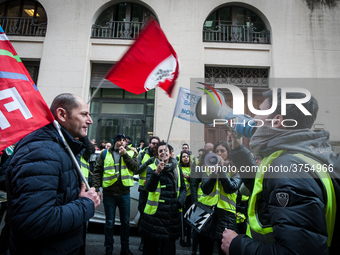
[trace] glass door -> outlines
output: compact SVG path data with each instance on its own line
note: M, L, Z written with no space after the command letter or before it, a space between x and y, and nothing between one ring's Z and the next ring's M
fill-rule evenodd
M121 128L120 127L120 117L106 116L101 118L98 121L98 127L99 135L97 135L101 138L99 139L100 143L104 140L107 142L112 142L113 137L118 133Z
M130 136L132 145L134 147L138 147L140 141L143 133L145 133L141 131L144 129L144 121L140 118L123 118L123 125L122 129L124 134L128 136Z
M144 135L145 125L144 116L129 116L129 117L109 115L105 115L98 119L98 130L99 134L96 136L100 138L99 141L101 142L104 140L108 142L112 142L113 137L118 133L122 133L127 136L130 136L132 143L134 147L139 145L139 140L144 139Z

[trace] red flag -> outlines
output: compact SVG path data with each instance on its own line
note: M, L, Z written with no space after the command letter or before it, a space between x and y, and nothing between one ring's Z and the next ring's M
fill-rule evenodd
M179 65L177 55L165 36L157 21L151 18L151 20L141 33L135 42L125 54L120 61L111 67L105 78L123 89L135 94L140 94L155 88L157 85L167 92L170 97L179 73Z
M47 105L41 95L37 90L35 85L30 76L7 37L0 25L0 151L13 144L28 134L52 122L54 118Z

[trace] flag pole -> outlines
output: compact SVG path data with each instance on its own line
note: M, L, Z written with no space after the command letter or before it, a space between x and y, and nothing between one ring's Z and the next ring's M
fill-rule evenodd
M91 101L96 94L99 89L100 89L102 85L102 84L107 80L103 78L98 85L96 89L91 96L88 102L86 103L89 104L90 104Z
M89 190L90 188L90 187L83 173L82 172L80 167L76 159L69 146L62 133L60 128L60 124L55 120L54 119L53 124L54 126L57 130L63 141L66 146L67 151L69 154L76 167L77 171L80 176L82 180L85 184L86 185L86 189Z
M162 162L164 162L165 155L167 150L169 139L173 124L174 119L177 106L178 100L182 86L179 90L177 97L176 104L176 106L175 106L171 122L169 131L167 139L164 153L163 157Z

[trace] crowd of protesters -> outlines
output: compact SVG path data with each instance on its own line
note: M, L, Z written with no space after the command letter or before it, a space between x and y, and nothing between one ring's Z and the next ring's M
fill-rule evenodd
M139 249L144 255L176 254L176 240L180 239L180 246L192 248L192 254L212 255L217 244L219 254L240 254L247 255L270 254L337 254L340 250L340 211L337 206L340 195L339 180L339 160L331 149L328 131L315 131L311 129L317 115L318 103L313 97L303 105L312 115L306 116L294 105L288 105L286 115L281 116L279 92L276 112L265 116L255 116L256 120L267 119L278 120L270 126L259 127L251 138L249 150L228 130L227 141L220 141L214 144L208 143L194 155L186 142L182 144L181 152L175 157L173 146L152 135L147 142L141 140L137 148L133 147L128 136L118 132L110 141L103 141L99 147L87 138L87 129L92 122L86 102L76 95L65 93L56 97L51 106L51 111L60 126L60 134L52 123L28 135L15 145L13 152L1 151L0 188L7 192L7 216L0 240L0 254L33 254L85 254L86 224L102 200L105 211L105 255L113 254L115 215L118 206L120 217L120 255L132 254L129 246L130 228L130 188L134 186L134 175L139 175L139 205L140 219L139 226L141 237ZM211 227L207 233L197 233L182 216L195 203L201 203L214 211ZM260 170L269 166L300 166L304 171L274 172ZM245 166L254 166L258 170L250 174L239 171L211 171L213 165L238 170ZM265 98L259 110L270 110L273 96L270 91L264 93ZM283 119L294 119L300 124L289 129L281 124ZM92 188L86 189L79 169ZM64 139L68 142L74 161L65 148ZM293 93L287 98L303 98L299 93ZM196 168L209 170L197 175ZM321 165L323 171L310 171L317 168ZM209 160L213 157L217 161L212 164ZM76 160L81 166L77 171ZM4 178L6 173L6 186Z

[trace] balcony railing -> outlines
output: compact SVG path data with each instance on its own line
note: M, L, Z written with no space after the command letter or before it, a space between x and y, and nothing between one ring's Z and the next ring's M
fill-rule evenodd
M91 33L92 38L97 38L118 39L133 39L137 38L144 26L144 22L126 22L114 21L110 20L112 21L106 22L107 26L96 25L96 24L92 25L92 35Z
M270 44L270 30L265 30L257 32L255 27L251 25L239 25L221 24L217 25L215 30L208 28L203 28L203 41L208 42L226 42L247 43L251 43Z
M36 36L45 36L46 32L47 23L42 23L38 24L35 19L31 18L13 17L1 17L0 15L0 24L7 35L15 35Z

